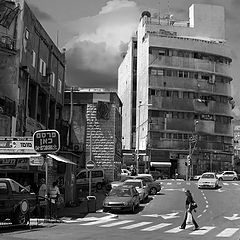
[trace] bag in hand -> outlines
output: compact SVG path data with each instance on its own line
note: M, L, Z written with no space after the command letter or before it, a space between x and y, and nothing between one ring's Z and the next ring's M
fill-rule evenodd
M187 212L187 217L186 224L192 224L192 214L189 212Z
M198 207L196 202L192 202L194 203L191 203L190 209L192 210L197 208Z

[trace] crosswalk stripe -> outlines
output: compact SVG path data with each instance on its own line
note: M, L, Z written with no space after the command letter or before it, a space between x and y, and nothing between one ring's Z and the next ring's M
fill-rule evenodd
M238 186L240 184L236 183L232 183L233 185L237 185Z
M134 224L127 226L119 228L121 229L131 229L139 227L153 223L151 222L141 222L139 223Z
M177 182L177 185L181 185L181 182Z
M109 218L110 219L103 219L95 221L82 224L79 225L85 225L83 226L88 225L95 225L105 223L112 221L115 221L117 219L113 219Z
M111 227L121 225L135 221L133 220L122 220L124 221L120 221L107 224L99 226L102 227Z
M157 225L156 225L143 229L140 230L142 231L152 231L160 229L173 224L169 223L162 223Z
M227 183L223 183L223 185L230 185Z
M185 184L190 185L192 183L187 183Z
M185 230L186 228L187 229L193 226L194 225L187 225L185 228L185 229L181 229L178 227L165 231L165 233L177 233Z
M172 185L172 183L168 182L167 185Z
M226 228L226 229L217 235L217 237L230 237L240 229L238 228Z
M189 234L191 235L203 235L210 231L211 230L215 228L216 227L204 226L202 227L198 230L197 230L193 232Z

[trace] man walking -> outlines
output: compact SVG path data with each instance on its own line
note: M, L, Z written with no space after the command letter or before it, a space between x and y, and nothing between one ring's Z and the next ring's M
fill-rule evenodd
M199 227L192 214L192 210L194 209L193 205L195 204L195 201L194 201L190 191L188 189L186 192L185 190L186 197L187 195L186 202L186 208L184 220L180 227L180 229L185 229L186 225L186 221L187 221L188 214L191 214L192 219L192 223L193 223L195 228L193 229L198 231Z

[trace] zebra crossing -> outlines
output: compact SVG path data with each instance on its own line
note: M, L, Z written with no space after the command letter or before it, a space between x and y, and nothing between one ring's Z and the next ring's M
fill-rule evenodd
M192 183L197 185L197 181L191 182L176 181L176 183L174 180L170 182L162 182L160 183L164 186L165 185L169 186L170 185L175 185L173 184L178 185L184 184L187 185L191 185ZM225 186L233 185L236 186L240 186L240 182L222 182L221 184Z
M89 222L85 221L80 223L79 225L84 226L93 226L103 228L111 228L111 229L115 227L118 229L123 230L128 230L137 229L142 232L146 232L161 231L161 233L170 234L176 234L185 232L185 233L190 235L193 236L201 236L206 235L212 231L214 230L216 235L215 236L219 238L229 238L233 237L236 233L240 234L240 228L227 228L223 229L216 226L202 226L199 230L191 231L184 231L187 229L193 228L193 225L188 225L187 224L186 229L180 229L179 226L174 226L173 223L166 222L156 223L148 221L144 221L136 222L136 220L130 220L132 219L124 220L119 219L115 218L111 218L109 215L109 217L105 217L97 219L89 219Z
M85 226L93 226L103 228L111 228L111 229L115 227L120 230L131 230L136 229L142 232L146 232L161 231L161 233L170 234L177 234L185 232L185 233L190 235L193 236L201 236L206 235L214 230L214 233L216 237L221 238L231 238L235 235L240 233L240 228L223 228L225 229L215 226L202 226L199 230L191 231L186 231L186 229L188 229L193 228L193 225L187 225L185 229L180 229L179 226L174 226L173 223L166 222L156 223L149 221L144 221L136 222L136 220L122 220L114 218L108 217L110 218L103 217L105 218L101 218L92 220L89 219L89 222L84 221L78 225Z

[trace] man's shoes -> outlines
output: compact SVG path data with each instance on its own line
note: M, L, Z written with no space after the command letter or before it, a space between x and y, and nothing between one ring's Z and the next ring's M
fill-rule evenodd
M185 228L180 226L179 229L185 229Z
M195 231L201 229L199 227L195 227L194 230Z

